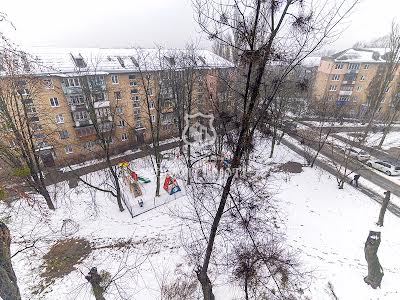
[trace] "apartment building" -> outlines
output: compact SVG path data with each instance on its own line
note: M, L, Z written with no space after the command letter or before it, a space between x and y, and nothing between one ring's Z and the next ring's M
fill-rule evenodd
M346 115L352 117L361 117L366 111L368 107L368 88L372 80L377 73L382 71L388 49L379 48L361 49L355 49L351 48L340 52L328 57L322 57L316 75L313 90L313 99L317 101L324 101L336 103L336 106L341 108L342 112ZM391 109L391 99L394 93L397 93L399 78L399 74L398 70L386 91L386 96L379 108L379 114L382 115L389 109Z
M171 84L171 73L181 77L188 65L198 73L193 84L194 111L210 108L207 102L213 95L217 82L216 78L219 72L225 72L233 67L231 63L207 50L201 50L190 53L184 50L136 49L101 49L93 48L75 49L36 47L26 50L27 56L21 60L34 61L34 66L22 63L26 74L19 77L18 84L33 127L38 150L44 163L49 166L73 163L96 158L99 148L96 132L101 128L101 132L109 132L113 155L136 147L151 140L150 123L156 124L156 100L162 98L160 109L161 138L177 136L176 113L176 92ZM9 140L10 146L15 146L15 141Z

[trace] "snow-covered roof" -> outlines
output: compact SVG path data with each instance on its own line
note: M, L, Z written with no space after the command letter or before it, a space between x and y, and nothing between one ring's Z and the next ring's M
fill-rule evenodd
M362 49L354 48L350 48L332 55L336 62L367 63L375 63L386 62L383 58L384 54L388 53L388 49L382 48L368 48Z
M318 67L320 65L321 57L306 57L302 62L301 64L306 67Z
M200 50L190 51L178 49L163 49L103 48L65 48L43 47L33 47L23 49L29 59L35 61L35 73L50 74L58 74L97 73L117 73L136 72L140 70L146 71L151 71L172 68L182 68L193 64L199 68L229 68L234 67L232 63L217 55L207 50Z

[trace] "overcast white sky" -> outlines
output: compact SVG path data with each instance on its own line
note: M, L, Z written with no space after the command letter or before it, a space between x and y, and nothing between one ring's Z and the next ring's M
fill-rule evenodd
M53 0L3 0L0 6L0 11L5 12L16 27L16 32L12 34L12 38L21 44L28 46L92 47L127 47L131 46L152 47L156 44L166 47L183 48L187 41L199 41L202 47L208 47L207 39L202 39L194 19L190 0L110 0L104 1L96 0L65 0L61 1ZM352 46L356 41L367 40L384 35L389 32L391 20L399 15L400 9L400 0L362 0L349 21L349 26L338 41L333 45L328 47L338 50ZM4 23L1 28L4 31Z

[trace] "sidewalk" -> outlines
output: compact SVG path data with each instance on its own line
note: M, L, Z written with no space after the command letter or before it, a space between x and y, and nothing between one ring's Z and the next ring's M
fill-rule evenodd
M74 179L81 176L104 169L108 166L106 162L101 162L96 164L95 164L79 168L80 169L72 170L67 172L63 172L58 169L54 169L49 171L46 175L46 185L50 185L69 180ZM129 161L148 156L154 153L154 150L150 146L146 145L141 151L111 159L111 162L114 166L122 161ZM175 141L170 143L160 145L160 151L164 151L172 149L179 147L179 141Z

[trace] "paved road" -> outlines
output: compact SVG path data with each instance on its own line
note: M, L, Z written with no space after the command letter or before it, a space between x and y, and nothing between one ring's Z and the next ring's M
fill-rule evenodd
M367 169L359 170L356 172L365 178L387 190L391 191L398 196L399 194L399 187L392 182L382 177ZM384 197L383 195L380 195L375 192L370 190L367 188L360 185L358 189L360 191L376 202L382 204ZM322 161L318 159L314 164L335 176L336 172L335 168ZM302 156L304 156L304 151L296 145L283 138L282 143L293 151L297 153ZM398 217L400 217L400 207L390 202L388 206L388 210ZM326 151L327 150L323 149L322 154L328 156ZM296 139L298 138L296 136L290 135ZM394 188L392 191L390 188Z

